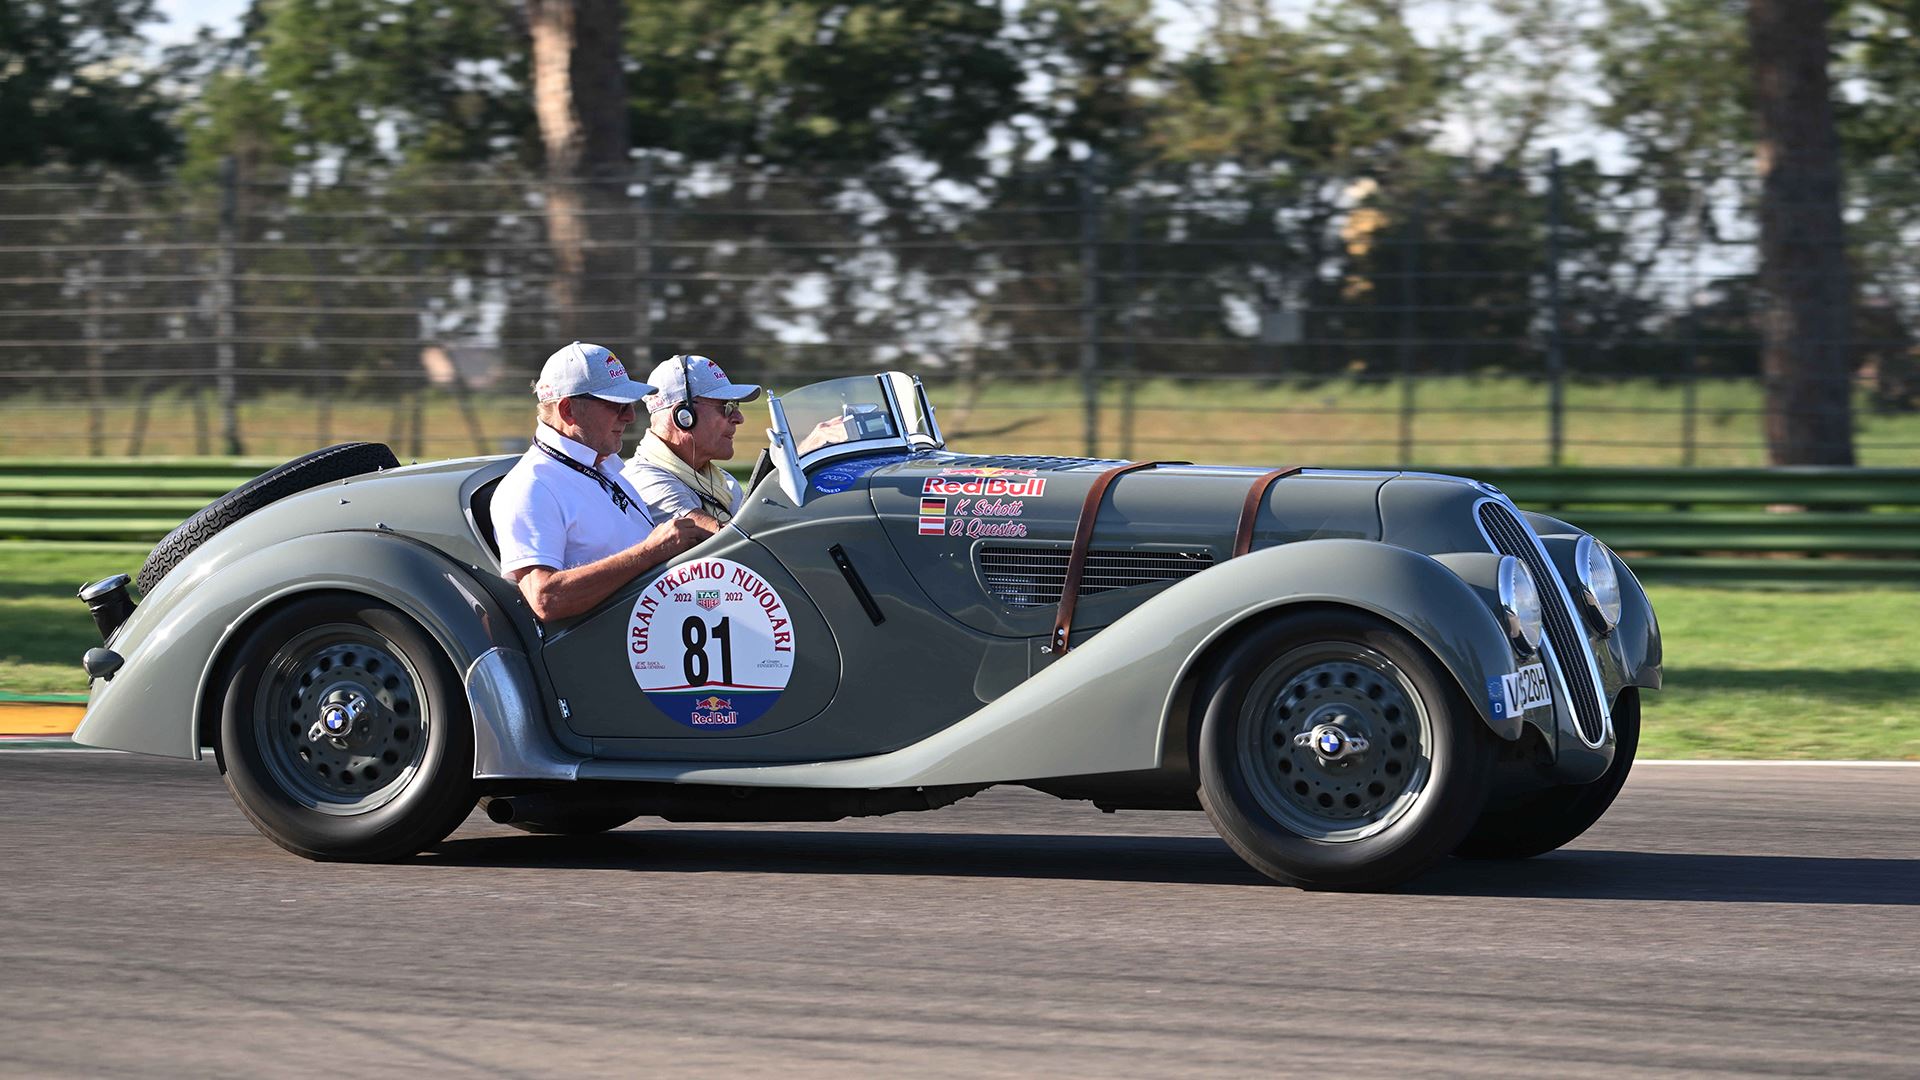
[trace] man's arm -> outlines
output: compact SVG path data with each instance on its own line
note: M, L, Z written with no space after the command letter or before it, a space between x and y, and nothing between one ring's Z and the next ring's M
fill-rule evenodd
M689 521L702 530L708 536L715 534L723 527L717 518L702 510L692 510L679 515L681 519Z
M508 572L537 618L543 622L571 617L589 611L634 578L706 539L709 534L687 516L657 524L644 540L614 555L572 569L558 570L543 566L525 567Z

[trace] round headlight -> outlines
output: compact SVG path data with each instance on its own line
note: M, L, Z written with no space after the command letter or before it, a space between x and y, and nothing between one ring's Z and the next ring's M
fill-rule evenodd
M1539 649L1543 625L1543 612L1538 590L1532 575L1525 565L1515 556L1503 556L1498 573L1498 592L1506 631L1516 646L1528 654Z
M1590 536L1582 536L1576 546L1575 561L1582 587L1583 606L1598 631L1603 634L1610 632L1618 623L1622 608L1621 588L1611 555L1606 546Z

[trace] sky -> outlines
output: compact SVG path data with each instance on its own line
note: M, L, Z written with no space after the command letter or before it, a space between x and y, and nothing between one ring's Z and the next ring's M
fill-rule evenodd
M159 0L157 8L167 22L151 25L147 31L148 38L160 45L181 43L192 39L201 25L210 25L223 32L229 32L237 25L250 0Z

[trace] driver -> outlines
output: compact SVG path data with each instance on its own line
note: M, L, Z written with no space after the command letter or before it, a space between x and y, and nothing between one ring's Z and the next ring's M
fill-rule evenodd
M658 389L646 397L650 428L623 470L655 519L689 518L710 535L734 517L743 502L743 493L737 482L715 462L733 459L735 435L744 418L739 404L757 399L762 387L751 384L733 384L715 361L699 355L677 355L657 365L647 380Z
M539 421L532 446L501 480L490 509L504 576L516 584L538 620L547 621L586 613L636 577L700 542L707 534L687 518L664 519L657 526L637 494L617 470L624 431L635 418L635 403L655 388L629 379L622 363L606 348L576 341L549 356L534 386Z

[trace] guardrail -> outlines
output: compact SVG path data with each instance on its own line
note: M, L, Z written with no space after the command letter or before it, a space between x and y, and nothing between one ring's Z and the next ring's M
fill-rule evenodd
M1920 585L1920 469L1833 469L1475 468L1452 471L1486 480L1506 490L1521 507L1552 513L1592 532L1626 555L1640 576L1668 581L1797 587L1829 585ZM0 540L153 542L212 499L280 462L276 459L182 458L0 459Z

